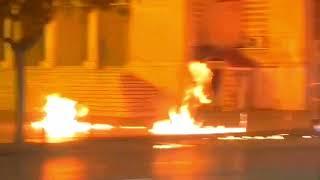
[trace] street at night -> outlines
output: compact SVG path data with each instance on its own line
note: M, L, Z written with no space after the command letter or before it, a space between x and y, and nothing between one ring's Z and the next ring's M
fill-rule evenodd
M204 180L320 180L320 0L0 0L0 180Z
M0 170L3 178L15 180L22 179L30 180L37 179L49 180L54 179L78 180L87 179L139 179L143 180L148 179L250 179L303 179L318 180L320 175L320 158L319 154L320 146L320 135L311 129L311 122L307 121L309 115L299 112L255 112L249 113L248 133L212 135L176 135L156 136L148 133L146 128L136 128L149 123L141 121L132 122L128 121L120 121L131 126L124 126L116 125L114 129L106 131L93 131L88 134L72 138L61 143L47 144L43 133L35 132L30 127L26 133L30 135L24 147L6 143L0 145ZM206 114L212 118L212 122L205 123L229 122L225 124L237 124L237 113L216 113L212 115ZM9 137L9 134L1 138ZM6 129L2 129L3 134Z
M314 136L310 138L304 138L297 136L286 136L284 140L240 140L236 141L218 140L212 136L204 136L200 137L157 137L101 139L94 139L66 144L30 144L22 152L9 150L0 153L0 170L2 179L16 180L21 179L30 180L39 179L48 180L57 179L61 180L110 179L139 179L143 180L150 179L218 179L295 179L316 180L320 179L320 173L319 138Z
M0 171L3 179L17 180L22 179L28 180L39 179L43 180L60 179L72 180L93 179L139 179L143 180L150 179L274 179L303 179L318 180L320 176L320 158L319 154L320 148L320 135L311 129L311 122L307 121L309 115L299 112L283 112L269 111L267 112L256 112L248 113L248 133L212 135L189 135L185 136L179 135L155 136L147 132L147 127L143 128L147 121L123 121L115 125L115 129L104 131L93 131L88 134L72 138L61 143L46 144L45 134L36 131L30 128L26 129L27 136L25 145L21 146L5 143L10 141L9 136L14 133L8 128L2 124L2 143L0 147ZM230 125L238 123L238 113L215 113L211 115L207 111L206 116L211 118L211 122L205 124L213 124L223 122ZM130 126L121 126L121 123L132 125Z

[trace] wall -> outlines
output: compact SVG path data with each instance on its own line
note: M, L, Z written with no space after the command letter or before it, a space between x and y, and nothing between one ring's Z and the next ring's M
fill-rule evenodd
M206 9L204 17L204 22L206 22L204 28L207 29L208 33L207 37L203 40L205 44L212 44L220 46L234 46L239 43L240 39L240 31L241 33L240 25L241 1L237 0L235 1L228 1L224 2L214 1L209 1L209 5Z
M290 67L283 66L278 67L274 68L263 67L255 70L254 77L255 84L254 95L254 106L257 108L268 109L291 110L304 110L306 107L305 101L306 96L305 87L306 80L304 75L305 71L304 67L294 66Z
M150 1L142 0L140 1L132 1L131 11L130 28L129 43L130 59L129 68L141 78L151 83L168 94L175 96L181 92L181 88L180 83L183 76L183 70L185 59L185 0L177 0L173 1L169 0L156 0Z
M214 44L220 46L238 46L240 43L240 50L250 58L258 63L260 67L255 70L253 82L253 104L255 108L272 109L302 110L306 108L306 71L305 67L306 59L306 31L307 25L306 18L306 1L302 0L293 1L289 0L228 0L230 1L189 0L188 17L189 21L188 39L191 43L187 44L192 55L192 46L207 44ZM254 43L248 43L246 38L254 38ZM227 103L232 103L229 98ZM232 88L240 88L236 86Z
M194 46L206 44L212 44L220 46L234 46L239 43L240 39L241 32L240 25L241 21L240 17L241 9L241 0L223 1L199 0L188 0L188 28L191 29L188 35L191 47Z
M271 59L269 63L270 63L274 60L276 64L287 63L293 64L294 62L299 64L305 61L304 57L306 50L306 32L307 24L306 9L306 5L305 0L297 0L293 3L289 0L284 0L280 1L276 0L270 0L270 20L269 27L271 35L271 47L272 53L278 58ZM291 8L284 8L288 6L289 4Z
M306 71L305 67L306 59L306 25L306 5L304 0L298 0L293 3L289 0L284 0L280 1L276 0L269 0L269 21L270 41L269 58L265 58L261 63L263 65L270 65L275 67L273 68L263 68L257 70L256 87L256 94L255 105L260 108L270 108L288 110L301 110L306 109ZM289 4L291 8L284 8L288 6ZM264 88L262 87L268 87L268 89Z

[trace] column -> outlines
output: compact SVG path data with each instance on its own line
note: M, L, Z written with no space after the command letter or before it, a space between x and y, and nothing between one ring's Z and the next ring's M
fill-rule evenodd
M4 61L0 63L0 67L5 68L11 68L13 66L14 58L14 54L10 44L6 42L4 44L3 42L4 54ZM11 19L9 18L7 18L4 20L3 29L4 27L3 31L4 35L3 33L4 38L10 38L12 33L13 23Z
M87 59L84 63L83 65L88 68L97 68L99 64L99 11L94 9L95 10L91 10L88 14L87 25L88 25L87 30Z
M44 51L45 56L43 61L41 62L41 66L45 68L49 68L54 67L57 56L57 21L54 19L53 19L45 26L44 31Z

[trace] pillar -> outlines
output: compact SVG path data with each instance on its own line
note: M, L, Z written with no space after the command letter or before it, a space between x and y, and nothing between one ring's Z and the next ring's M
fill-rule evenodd
M88 68L97 68L99 64L99 11L97 10L92 10L88 13L87 26L88 24L87 31L87 59L84 63L83 65Z
M43 61L41 62L41 66L45 68L50 68L54 66L57 58L57 21L54 19L53 19L45 26L44 31L44 51L45 56Z

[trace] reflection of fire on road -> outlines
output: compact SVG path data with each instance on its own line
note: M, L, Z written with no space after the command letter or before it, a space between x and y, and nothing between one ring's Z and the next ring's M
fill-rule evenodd
M90 129L103 130L108 130L113 128L113 126L105 124L92 124L85 122L78 122L76 117L82 117L87 115L89 111L87 107L76 108L77 102L67 98L62 97L57 94L53 94L48 96L47 97L47 101L44 108L46 115L44 119L40 121L34 122L30 125L36 129L43 129L49 139L53 140L57 140L65 138L70 138L74 137L78 133L84 133L89 132Z
M315 131L320 132L320 123L313 126L315 130Z
M232 136L222 137L218 137L218 140L285 140L285 139L284 135L273 135L269 136L244 136L238 137Z
M212 73L205 63L195 62L189 63L189 70L192 76L194 82L194 86L186 91L181 106L177 108L171 109L169 112L169 119L164 120L160 121L154 123L153 128L149 131L154 134L208 134L231 133L246 132L246 127L229 127L219 126L215 127L211 126L203 126L199 123L196 122L190 111L191 111L194 106L198 104L207 104L211 103L211 101L204 92L204 88L206 84L210 81L212 77Z

